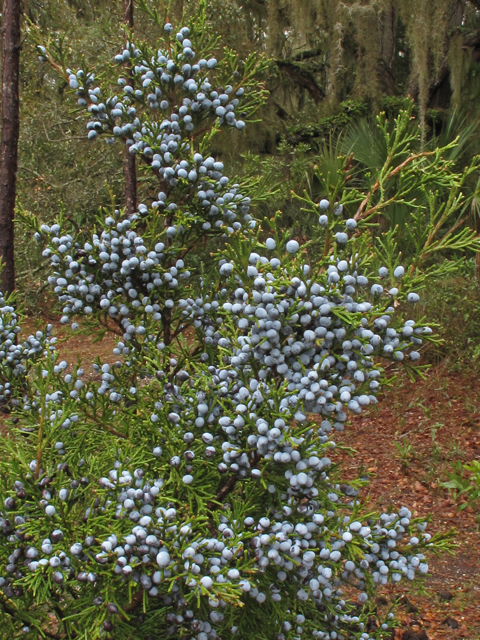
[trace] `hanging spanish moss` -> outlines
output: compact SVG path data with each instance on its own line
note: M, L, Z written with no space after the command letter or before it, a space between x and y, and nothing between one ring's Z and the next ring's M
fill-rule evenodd
M472 32L477 33L480 26L479 11L471 0L340 0L248 0L228 0L228 15L232 15L231 6L237 4L243 19L243 25L235 19L235 36L238 42L245 42L270 56L277 66L278 72L270 82L272 119L276 121L277 132L284 133L292 127L300 128L300 121L310 130L320 118L342 112L344 101L365 103L374 111L381 107L385 96L402 98L409 95L416 103L424 140L428 127L428 111L431 107L445 111L452 107L458 107L466 90L465 80L474 78L469 72L470 65L478 59L475 48L480 48L480 38L472 38Z

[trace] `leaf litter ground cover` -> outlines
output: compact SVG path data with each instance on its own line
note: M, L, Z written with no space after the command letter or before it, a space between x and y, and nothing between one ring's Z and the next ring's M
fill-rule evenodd
M389 391L389 402L381 402L351 419L344 433L335 433L337 448L335 462L342 462L345 480L358 478L369 479L362 492L362 501L367 508L383 511L406 504L410 505L415 516L432 516L429 528L433 533L455 529L453 553L429 558L429 573L422 583L390 585L379 590L375 603L379 610L387 611L396 600L400 602L398 611L402 627L395 630L392 640L437 640L462 638L472 640L480 639L480 528L477 520L480 509L476 511L470 506L460 510L461 501L440 485L448 479L453 463L480 460L480 380L475 375L465 376L447 371L440 365L430 370L427 380L411 382L403 376ZM82 335L54 321L54 333L59 337L58 352L72 364L79 358L84 362L93 362L98 355L104 363L115 360L111 350L116 340L111 334L99 341L96 335ZM24 331L34 330L36 322L26 321ZM350 455L353 448L358 453L354 456Z
M371 509L387 510L390 505L410 504L415 516L432 516L429 527L434 531L456 530L453 554L429 558L429 575L419 584L410 586L404 582L397 587L384 588L378 593L377 606L386 608L396 599L401 598L400 613L403 629L397 629L395 639L414 640L463 638L474 640L480 639L480 563L478 514L469 506L459 511L460 501L439 485L447 479L455 460L465 462L480 458L480 381L476 375L464 376L450 373L440 366L431 370L426 381L403 380L389 391L389 402L382 402L354 418L342 434L336 434L336 444L353 448L359 453L354 457L339 451L346 477L368 477L369 483L363 490L363 500Z

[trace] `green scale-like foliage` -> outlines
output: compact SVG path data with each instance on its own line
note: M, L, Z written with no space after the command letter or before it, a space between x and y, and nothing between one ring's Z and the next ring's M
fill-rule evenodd
M393 243L385 248L389 263L373 275L364 219L348 214L356 195L345 201L306 201L319 217L324 253L312 266L307 263L307 247L280 230L277 218L261 223L254 215L255 184L236 183L225 177L223 164L208 155L211 136L220 127L238 130L264 99L257 78L264 64L251 56L243 64L227 49L219 62L212 56L212 42L201 18L176 33L168 23L156 47L133 40L115 59L123 79L114 87L107 76L96 86L93 70L66 71L70 86L90 114L88 137L98 144L102 138L127 144L144 168L153 192L131 217L115 209L99 216L95 227L79 232L65 221L37 226L36 235L52 265L49 283L63 308L63 323L116 332L115 362L73 366L50 352L48 338L37 341L44 356L27 357L25 385L6 394L10 363L5 352L0 361L0 399L14 412L10 439L3 439L0 466L0 637L105 638L149 640L168 637L202 640L229 637L281 640L304 638L374 638L391 632L391 611L376 632L365 631L374 587L428 572L424 550L440 548L444 538L430 536L406 506L380 516L362 511L358 497L362 482L340 483L332 433L343 430L349 412L356 414L375 402L385 379L383 363L402 362L415 374L422 340L432 337L428 325L402 317L418 299ZM211 250L200 269L197 250L203 244ZM7 342L12 309L2 308ZM133 87L127 89L124 70L133 65ZM55 62L52 51L41 47L41 56Z

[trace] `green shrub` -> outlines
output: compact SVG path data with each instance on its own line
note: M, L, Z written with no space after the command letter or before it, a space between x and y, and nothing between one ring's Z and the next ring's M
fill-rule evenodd
M369 226L348 216L348 207L361 193L345 194L345 207L334 199L308 203L320 218L318 232L323 254L309 265L307 248L278 226L278 216L262 223L253 216L252 185L229 181L222 164L209 155L211 137L220 126L241 132L246 124L237 114L252 114L264 95L257 81L258 61L252 56L241 66L234 52L225 51L218 64L212 53L216 44L200 20L171 37L172 28L152 12L164 35L155 46L133 40L114 58L122 75L115 86L106 72L98 86L91 69L68 71L68 83L91 116L87 126L91 141L128 144L144 170L146 199L131 216L117 209L103 211L92 228L77 229L66 220L41 225L28 217L51 265L50 285L63 306L62 322L77 330L79 317L89 331L116 333L115 362L95 362L90 377L80 363L71 366L42 343L43 357L27 361L26 384L15 399L10 439L1 439L4 454L0 461L0 637L148 640L167 637L202 640L230 637L270 640L372 638L391 633L392 612L379 619L379 631L368 631L366 622L374 612L368 601L377 586L428 573L425 551L439 549L446 538L425 533L426 523L401 506L381 515L363 512L358 496L361 482L343 483L331 459L335 448L332 432L343 430L349 412L356 414L375 402L385 377L382 363L404 362L416 372L420 345L432 335L429 326L406 318L420 296L409 289L416 283L401 264L393 235L386 235L381 246L387 263L374 272L371 264L383 258L369 247ZM0 359L0 400L5 400L11 356L17 357L9 309L4 311L6 327ZM206 246L204 264L198 269L198 247ZM132 60L131 87L125 78Z

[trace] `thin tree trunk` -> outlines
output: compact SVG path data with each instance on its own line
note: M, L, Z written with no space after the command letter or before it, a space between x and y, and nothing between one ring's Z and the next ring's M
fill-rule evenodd
M129 148L126 144L125 149L124 176L125 180L125 197L126 211L127 215L131 215L135 213L137 206L137 191L136 164L135 155L129 152ZM134 0L123 0L124 21L130 30L132 30L134 25Z
M2 19L3 23L2 28L2 127L0 145L0 254L3 264L0 280L2 293L11 293L15 288L14 249L14 216L16 192L16 181L18 161L19 117L19 73L20 51L20 17L21 13L20 0L4 0Z
M126 212L129 216L135 213L137 206L137 193L136 170L136 164L135 155L129 152L129 147L125 145L124 179L125 177L125 196Z
M129 28L133 30L134 22L134 7L133 0L123 0L124 21Z

